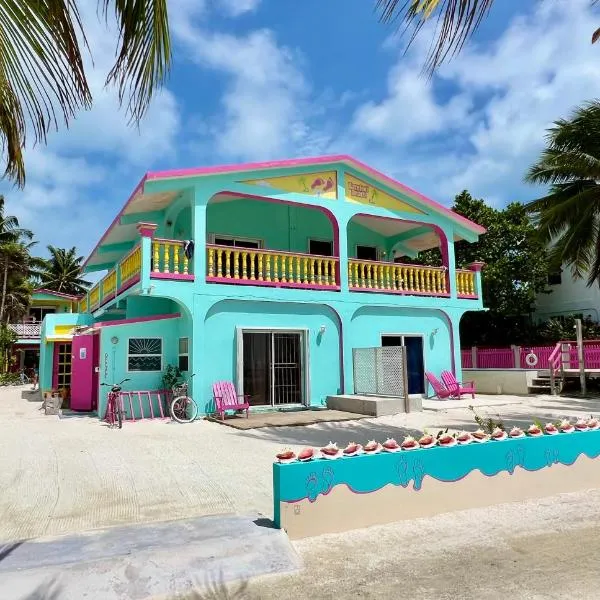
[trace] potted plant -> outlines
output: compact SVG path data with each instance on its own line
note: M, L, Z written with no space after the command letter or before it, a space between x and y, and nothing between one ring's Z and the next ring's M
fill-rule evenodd
M181 381L182 377L182 373L178 366L174 365L167 365L161 379L163 387L166 390L171 391L174 386Z

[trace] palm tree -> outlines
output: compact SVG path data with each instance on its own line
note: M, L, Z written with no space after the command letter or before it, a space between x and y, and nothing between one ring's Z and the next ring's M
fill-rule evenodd
M18 220L15 216L5 215L5 199L0 194L0 266L2 274L2 290L0 298L0 321L2 321L5 314L5 306L7 294L9 290L9 280L29 276L30 272L30 251L35 242L31 242L34 233L26 229L21 228Z
M587 276L589 286L600 281L600 101L592 101L576 110L570 119L556 121L553 127L548 130L547 146L536 163L528 171L526 178L529 183L550 185L549 194L528 204L528 211L532 213L538 224L540 234L546 243L551 244L550 259L557 268L563 265L571 266L575 277Z
M31 130L35 142L45 143L47 133L62 120L67 125L79 109L91 107L92 98L83 63L81 47L88 48L77 5L89 0L0 0L0 145L6 147L6 166L4 175L23 187L25 180L25 168L23 154L27 132ZM119 30L115 62L106 79L106 84L116 84L120 102L126 103L129 116L137 123L145 113L156 89L162 84L169 70L171 53L166 0L97 0L99 12L105 17L114 12Z
M80 277L84 256L78 256L75 246L69 249L57 248L50 245L47 248L50 255L50 259L46 261L40 272L41 283L44 288L58 292L75 295L80 295L85 293L91 284Z
M409 43L411 43L424 25L433 20L437 20L436 38L433 43L427 62L427 68L431 72L449 57L459 53L466 42L477 29L497 0L376 0L376 9L384 23L403 21L406 29L413 28ZM600 37L600 27L593 32L591 40L594 44ZM590 4L597 4L600 0L590 0Z

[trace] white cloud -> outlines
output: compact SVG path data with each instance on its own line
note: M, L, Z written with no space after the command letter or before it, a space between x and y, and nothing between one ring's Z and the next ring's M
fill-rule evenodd
M230 16L237 17L249 12L252 12L256 10L261 2L261 0L218 0L224 12Z
M213 139L217 153L227 160L253 160L277 158L305 151L317 152L328 143L328 137L321 132L315 134L308 122L312 110L309 101L311 89L301 70L302 57L291 49L278 44L273 33L268 30L258 30L240 37L219 33L211 33L200 29L187 27L176 32L188 49L193 60L203 67L220 72L226 77L225 91L221 97L222 111L204 124Z
M580 102L600 96L600 50L589 42L590 24L595 21L587 0L570 0L570 2L540 2L531 16L517 17L495 42L483 46L471 44L453 61L442 67L431 83L419 74L426 52L427 36L408 58L402 55L390 73L387 96L376 102L364 103L355 113L353 128L364 136L357 150L370 157L374 142L382 145L374 154L381 153L385 147L401 158L392 170L397 177L435 196L449 199L465 187L475 194L502 202L533 196L540 191L521 183L525 170L536 158L544 143L545 130L556 119L567 116Z

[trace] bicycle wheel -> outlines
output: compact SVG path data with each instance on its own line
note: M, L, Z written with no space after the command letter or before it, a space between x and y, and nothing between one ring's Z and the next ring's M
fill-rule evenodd
M180 396L173 400L170 406L170 413L172 418L179 423L188 423L193 421L197 417L198 408L194 400L188 396Z

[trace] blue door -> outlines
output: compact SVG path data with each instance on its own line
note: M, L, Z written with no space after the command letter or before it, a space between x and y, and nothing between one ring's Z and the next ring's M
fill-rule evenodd
M399 335L384 335L382 338L382 346L404 346L406 350L408 389L408 394L421 394L425 393L424 378L423 336Z

